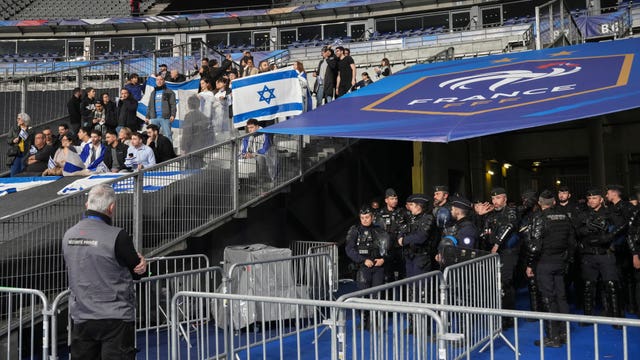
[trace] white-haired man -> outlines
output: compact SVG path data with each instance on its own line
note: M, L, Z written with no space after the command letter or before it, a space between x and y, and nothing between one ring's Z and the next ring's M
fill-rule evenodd
M65 233L62 244L64 257L68 271L69 286L71 293L69 297L69 311L73 322L71 354L74 359L135 359L135 296L133 278L146 273L146 261L143 256L136 252L132 241L126 231L111 225L116 206L116 196L112 187L101 183L90 190L86 206L87 210L83 218Z

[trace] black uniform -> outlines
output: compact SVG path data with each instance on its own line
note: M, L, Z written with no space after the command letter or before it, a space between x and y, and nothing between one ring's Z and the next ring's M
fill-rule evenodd
M362 289L380 285L384 283L384 268L381 266L368 267L364 264L366 260L384 259L388 256L389 240L388 234L380 227L374 224L368 227L358 224L351 227L347 233L345 249L348 256L352 261L358 265L357 282L359 288Z
M403 253L405 261L406 276L410 277L430 271L431 267L431 260L435 255L431 250L433 247L429 240L434 227L434 219L432 215L424 211L417 215L410 215L406 225L401 232L401 236L403 239Z
M611 252L611 247L619 229L614 225L620 222L611 211L602 205L598 210L590 209L574 219L582 261L581 265L584 282L583 297L585 315L592 315L595 302L596 286L599 276L603 283L605 292L605 309L610 316L615 316L619 315L618 283L619 277L617 272L615 255Z
M640 211L636 210L629 223L629 227L627 237L627 242L630 252L631 259L635 256L640 256ZM636 312L640 312L640 270L634 267L632 271L633 277L633 284L634 302L632 305L635 309Z
M506 309L515 309L515 292L513 280L514 272L518 262L520 247L517 229L517 213L515 207L506 206L499 210L494 210L483 216L483 230L481 236L486 244L487 250L491 250L495 244L499 246L498 251L502 265L501 270L502 300L502 306Z
M438 252L440 256L440 266L445 267L463 261L469 260L476 257L488 254L486 251L467 251L470 249L476 249L478 238L478 231L473 221L467 216L455 222L443 230L443 237L438 247Z
M632 257L627 241L628 225L635 212L633 205L626 201L620 200L615 204L611 204L609 208L613 215L614 221L618 221L614 226L619 229L618 233L613 240L612 248L615 252L616 263L618 271L620 275L620 288L621 292L620 297L621 305L621 309L625 309L628 304L630 312L634 311L632 304L635 304L635 287L634 285Z
M539 209L536 203L537 201L535 192L531 191L526 191L522 193L523 205L517 207L517 211L519 222L518 235L525 250L525 256L531 256L527 253L531 247L531 225ZM540 295L535 275L534 277L527 277L527 285L529 293L530 305L531 311L537 311L541 310Z
M567 265L571 259L569 257L575 247L575 236L572 224L569 217L562 209L549 208L535 214L531 221L530 238L527 244L528 249L527 266L534 270L541 296L543 311L555 313L568 313L569 309L566 297L564 281L564 277ZM559 345L562 330L560 322L549 322L547 326L547 336L555 345Z
M404 216L405 212L401 209L397 208L389 211L386 205L376 213L376 223L384 229L389 236L391 245L390 246L388 258L385 264L385 277L390 280L397 280L403 278L405 273L402 249L397 242L400 232L406 221Z

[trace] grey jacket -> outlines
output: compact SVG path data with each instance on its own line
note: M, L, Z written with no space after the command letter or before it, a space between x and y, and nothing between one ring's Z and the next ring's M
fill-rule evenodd
M174 92L165 86L164 91L162 98L162 114L156 114L155 103L155 98L156 92L155 88L151 93L147 113L147 118L150 119L159 118L163 118L167 119L172 116L175 118L176 114L176 97Z

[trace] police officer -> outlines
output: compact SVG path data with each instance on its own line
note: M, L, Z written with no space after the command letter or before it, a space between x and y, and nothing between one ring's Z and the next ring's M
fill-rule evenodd
M407 208L410 214L405 225L401 231L397 242L402 247L405 263L406 274L407 278L422 274L431 270L434 247L430 242L432 238L435 225L433 216L430 212L426 211L429 200L427 196L423 194L412 194L407 200ZM423 327L417 324L420 322L415 322L413 316L409 316L407 332L410 334L415 333L421 333L418 329ZM411 301L417 301L416 297L430 296L430 294L418 294L413 292L417 290L415 286L410 286L408 294ZM428 326L426 332L429 333L431 328Z
M518 262L520 246L517 228L517 213L515 207L507 206L507 197L505 189L499 187L491 190L491 206L483 206L483 204L476 204L475 208L483 223L483 230L481 230L481 238L485 243L486 248L492 252L500 254L501 266L502 304L503 309L515 309L515 292L513 280L514 276L514 272ZM507 328L513 326L513 319L505 317L503 320L503 328Z
M573 256L574 261L571 262L565 279L565 283L567 291L568 298L573 298L576 305L581 307L582 301L581 297L583 293L582 284L580 250L576 245ZM565 185L558 187L556 207L560 210L562 210L572 219L579 215L580 212L587 210L586 205L578 204L572 199L571 189Z
M572 223L568 215L561 209L555 208L555 195L550 191L546 190L540 193L538 201L541 211L536 212L531 221L529 235L526 275L530 278L536 278L541 295L542 307L545 312L560 313L568 313L569 309L566 297L564 279L566 269L575 245L575 236ZM562 327L562 323L554 321L546 322L547 335L543 340L544 347L560 347L566 340L566 333ZM539 347L541 342L537 340L534 344Z
M640 312L640 211L636 208L629 223L629 228L627 236L627 243L629 247L631 255L631 259L633 267L633 289L635 297L634 298L635 303L633 305L637 313ZM635 195L640 198L640 185L637 185L634 189Z
M389 236L383 229L375 224L373 220L373 211L367 204L361 208L359 216L359 224L351 226L347 234L345 249L347 254L352 261L359 265L357 280L359 288L362 289L380 285L384 283L384 268L385 258L388 254L389 242Z
M443 232L443 237L438 247L438 253L435 260L443 267L450 265L463 260L459 254L459 249L475 249L478 238L478 231L473 221L468 217L473 207L470 201L462 197L452 197L449 202L451 206L451 214L453 222L450 226L446 227ZM449 253L453 253L453 258L449 258Z
M438 185L434 187L433 204L433 215L436 220L436 224L439 229L442 230L446 227L451 225L453 221L451 217L451 204L449 201L449 190L447 186L443 185Z
M518 235L526 251L530 248L530 235L531 225L533 218L539 210L538 200L536 192L530 189L524 191L521 196L521 204L516 208L519 221ZM530 305L531 311L537 311L541 310L541 300L535 276L527 276L527 285L529 293ZM535 321L535 319L526 319L530 321Z
M351 226L347 234L345 249L348 256L352 261L358 265L358 269L356 277L359 290L380 285L384 283L384 270L385 258L387 257L389 245L389 235L380 227L374 223L373 211L370 206L366 205L361 208L359 215L359 224ZM369 327L369 319L368 312L363 312L363 325L365 329Z
M62 244L63 252L68 272L69 286L71 293L69 299L69 311L73 321L71 351L71 356L75 359L135 359L136 351L134 346L135 334L135 311L133 277L143 274L146 270L146 260L136 252L130 237L123 229L111 225L115 207L116 196L113 188L101 183L90 190L86 205L87 211L83 219L65 233Z
M604 201L601 190L597 188L587 190L587 201L588 211L581 213L575 220L576 232L581 254L581 266L584 283L583 292L583 306L585 315L593 315L596 289L598 278L602 280L605 294L604 299L604 307L608 316L620 316L619 299L619 277L617 272L615 255L610 250L618 230L614 225L620 222L615 219L615 215L604 206Z
M394 281L403 278L405 273L402 250L397 241L401 227L403 226L405 222L403 209L398 208L398 199L397 194L394 189L390 188L385 190L384 205L377 214L376 222L389 234L391 246L389 253L388 259L385 263L385 278L389 281Z
M622 196L624 189L621 185L611 184L606 187L606 195L607 206L614 216L614 219L619 223L613 224L620 229L618 234L613 240L612 249L615 253L617 269L620 276L620 293L621 309L625 309L629 305L628 312L635 312L631 305L635 303L635 296L633 286L633 267L631 254L627 242L627 237L628 225L633 215L635 208L628 202L623 200Z
M431 237L434 226L434 217L429 213L425 212L429 199L423 194L413 194L407 200L407 207L411 214L397 241L402 248L405 262L406 276L410 277L424 273L429 271L431 267L431 258L435 255L429 252L434 248L428 241Z

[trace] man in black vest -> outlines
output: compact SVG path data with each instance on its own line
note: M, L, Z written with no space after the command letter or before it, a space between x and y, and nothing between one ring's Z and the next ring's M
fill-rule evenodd
M136 359L135 340L135 296L133 278L146 273L146 259L135 250L131 239L125 230L111 225L115 209L115 192L110 185L100 184L93 187L89 193L86 205L87 211L82 220L66 232L63 238L62 248L68 272L70 293L69 300L69 310L73 323L72 332L71 355L73 359Z
M544 311L554 313L569 313L569 308L566 297L564 279L566 269L576 243L574 230L569 215L562 209L555 208L555 195L550 191L546 190L541 192L538 201L541 211L536 212L531 220L527 253L527 263L526 274L528 278L535 278L540 292ZM563 323L555 321L546 322L547 335L542 342L545 347L559 347L566 342L566 329L562 329ZM537 340L534 344L540 347L541 341Z

